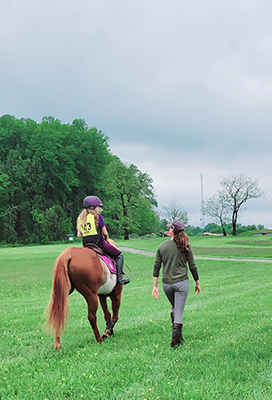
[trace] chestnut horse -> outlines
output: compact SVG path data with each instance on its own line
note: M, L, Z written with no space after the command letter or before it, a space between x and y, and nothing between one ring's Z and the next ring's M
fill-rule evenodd
M88 318L94 333L97 342L101 343L105 339L113 334L113 328L118 319L118 314L121 302L121 297L123 285L118 284L116 274L111 274L105 262L92 249L72 247L66 249L60 254L56 260L53 271L53 281L52 296L47 308L48 318L46 325L47 330L52 332L55 337L55 349L61 349L60 337L63 332L67 322L68 316L68 301L69 295L75 289L82 294L86 301L88 306ZM97 321L98 297L102 307L106 324L106 328L102 337L97 326ZM107 305L107 297L110 297L112 304L112 317Z

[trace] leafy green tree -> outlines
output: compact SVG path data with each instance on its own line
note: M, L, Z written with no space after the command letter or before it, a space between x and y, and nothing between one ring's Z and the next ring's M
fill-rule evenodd
M18 212L18 206L14 205L16 206L9 206L5 212L3 216L3 224L4 240L8 243L17 243L18 241L18 236L16 231L16 227Z
M0 171L0 241L1 241L5 239L4 225L5 216L5 212L8 207L8 188L9 184L10 184L8 175Z
M68 201L71 211L69 215L72 219L73 226L75 226L77 217L82 205L82 200L88 195L92 195L103 196L105 184L103 180L103 173L106 168L114 158L110 151L108 143L108 137L95 128L88 128L84 120L80 119L75 119L72 124L73 128L69 146L70 152L76 161L75 166L78 173L79 185L73 187L70 195Z
M134 217L136 226L134 231L132 232L140 235L145 235L153 233L159 233L161 227L159 215L155 210L154 207L150 207L149 201L147 199L146 201L146 205L143 203L141 206L136 208L135 211Z
M55 205L44 211L34 209L31 213L34 221L34 228L33 233L29 240L31 242L38 242L46 244L50 241L58 241L62 240L67 233L71 233L72 226L71 221L67 216L62 208L57 205Z
M215 223L210 223L206 225L204 229L204 232L214 233L217 234L222 234L222 226ZM226 236L228 234L224 235ZM224 231L226 232L226 230Z
M202 228L198 226L196 227L188 225L187 227L186 225L186 228L185 233L189 236L199 236L203 233L203 229Z
M168 221L164 218L161 218L160 221L160 233L163 234L164 232L169 230L169 227L166 225L168 225Z
M43 211L39 211L35 209L31 212L32 215L34 224L33 231L32 235L26 240L26 242L48 244L49 240L47 232L47 222L45 217L45 213Z
M108 147L108 138L95 128L89 128L83 119L74 120L72 124L63 124L53 117L44 117L40 124L28 119L17 119L12 116L5 115L0 118L0 173L8 176L9 184L5 190L8 200L5 212L4 222L7 229L8 240L24 242L31 238L37 238L37 224L42 227L42 223L39 217L53 206L60 206L63 210L66 217L72 221L74 228L76 219L84 197L89 194L95 194L100 195L101 191L103 171L113 158ZM43 232L49 239L50 232ZM32 213L35 209L39 214Z
M44 208L44 198L42 189L45 178L39 163L28 158L23 159L21 156L19 151L11 150L3 167L4 172L9 176L8 199L8 206L13 206L13 217L16 221L14 227L18 237L25 239L32 230L31 223L32 219L31 214L32 207L40 208Z
M104 213L105 219L110 233L114 235L122 234L125 240L129 240L129 234L136 232L142 233L147 231L152 232L157 220L154 209L157 205L155 197L152 179L145 173L143 173L133 164L127 165L123 164L117 157L106 168L104 176L104 196L106 205Z
M62 240L65 235L71 233L72 233L72 226L71 219L67 217L67 216L64 211L60 206L56 205L53 206L46 210L45 214L47 233L50 241L58 241Z

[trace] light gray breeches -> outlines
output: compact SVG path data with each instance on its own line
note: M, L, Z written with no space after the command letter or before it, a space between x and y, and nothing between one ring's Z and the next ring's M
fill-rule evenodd
M172 312L174 312L174 323L181 324L182 324L182 319L185 305L189 289L189 281L187 278L186 280L173 284L162 283L163 289L168 299L172 306Z

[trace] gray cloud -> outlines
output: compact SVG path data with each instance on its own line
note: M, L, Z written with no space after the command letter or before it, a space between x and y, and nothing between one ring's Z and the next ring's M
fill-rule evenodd
M254 208L249 204L242 218L249 223L261 223L272 226L271 205L271 188L272 66L272 31L270 18L272 5L269 1L230 1L226 2L194 0L190 2L177 0L118 1L60 0L41 2L30 0L10 0L1 2L0 23L0 49L2 60L0 67L0 113L33 118L39 122L44 115L52 115L64 122L71 122L74 118L83 117L90 126L96 126L109 136L112 151L125 161L129 161L144 169L153 177L160 204L174 198L173 193L177 193L178 199L187 208L193 224L199 223L199 173L203 173L206 195L210 196L224 176L242 172L260 179L260 183L268 192L268 200L262 206Z

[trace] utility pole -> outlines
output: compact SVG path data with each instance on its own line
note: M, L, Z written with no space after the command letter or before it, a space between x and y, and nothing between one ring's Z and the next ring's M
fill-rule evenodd
M203 182L202 173L200 173L201 183L201 217L200 219L202 223L202 229L206 228L205 227L204 212L204 205L203 188Z

